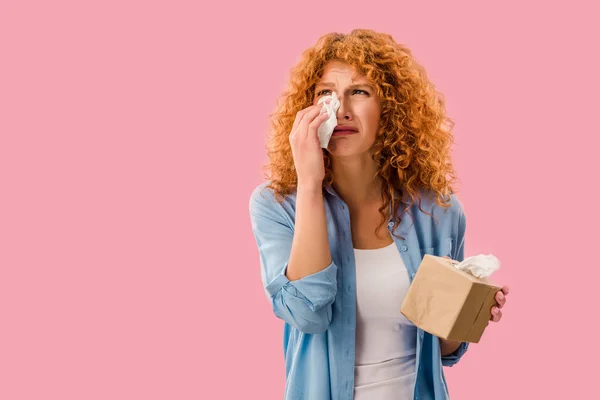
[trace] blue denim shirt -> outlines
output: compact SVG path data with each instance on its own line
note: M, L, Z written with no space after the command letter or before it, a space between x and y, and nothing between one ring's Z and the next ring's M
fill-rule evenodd
M355 265L348 207L331 186L325 188L324 197L328 234L332 259L331 264L321 271L292 282L285 275L294 233L295 211L295 194L288 195L282 204L276 201L272 190L264 183L255 188L250 198L250 214L253 232L259 250L262 282L275 315L284 321L283 344L286 373L285 400L353 400L354 382L356 311L356 284ZM459 261L464 259L465 216L461 205L455 196L451 195L452 206L447 209L439 206L431 196L427 197L422 193L421 208L437 217L437 223L428 215L420 211L416 203L409 209L412 216L404 214L396 232L406 240L392 236L404 261L411 283L424 254L447 256ZM442 357L437 337L418 329L417 340L415 400L448 399L449 395L442 366L451 366L458 362L469 346L463 342L454 354ZM394 223L390 219L388 227L391 234Z

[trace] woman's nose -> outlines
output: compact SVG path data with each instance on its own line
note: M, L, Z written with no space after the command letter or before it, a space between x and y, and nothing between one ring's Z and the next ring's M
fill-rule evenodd
M340 106L337 112L336 118L340 119L351 119L351 114L350 107L345 98L343 97L338 97L338 98L340 102Z

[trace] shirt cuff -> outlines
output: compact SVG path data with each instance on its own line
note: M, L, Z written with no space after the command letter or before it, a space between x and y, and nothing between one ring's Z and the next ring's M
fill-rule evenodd
M270 296L274 295L280 290L284 290L291 295L305 301L308 306L312 311L316 311L331 302L331 298L332 294L336 293L337 285L337 266L333 261L325 269L297 280L291 281L287 278L286 274L288 263L285 264L281 273L272 281L267 285L266 289Z
M460 359L465 353L467 351L469 344L468 342L461 342L460 346L452 353L446 356L442 356L442 362L443 366L451 366L457 363Z

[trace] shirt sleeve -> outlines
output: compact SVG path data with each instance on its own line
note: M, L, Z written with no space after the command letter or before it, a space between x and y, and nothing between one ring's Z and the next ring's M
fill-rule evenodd
M454 250L453 259L460 262L464 261L465 245L466 223L466 217L464 213L461 208L459 216L458 221L456 228L456 242L455 240L456 245Z
M464 251L466 227L466 218L461 206L457 226L456 241L457 245L452 258L460 262L464 260ZM456 364L465 353L469 346L469 342L461 342L459 348L451 354L446 356L442 356L442 365L450 367Z
M250 201L250 214L253 233L258 247L261 269L261 279L267 296L271 302L274 314L295 328L306 333L324 333L332 320L332 307L337 291L337 265L333 262L324 269L318 272L291 282L286 276L286 272L291 251L294 232L293 223L283 208L274 198L272 193L268 190L260 190L261 186L253 192Z
M467 351L469 344L468 342L461 342L461 343L457 350L451 354L444 356L441 357L443 366L451 367L456 364L465 353Z

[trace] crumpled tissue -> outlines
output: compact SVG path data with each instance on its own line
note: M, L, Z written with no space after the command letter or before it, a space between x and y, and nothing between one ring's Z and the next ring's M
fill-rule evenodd
M500 268L500 260L491 254L486 255L484 254L474 256L468 257L459 263L454 261L453 266L458 269L468 273L478 278L484 278L489 276Z
M340 102L335 91L330 95L324 96L320 98L317 104L321 104L329 98L333 99L328 104L324 104L321 110L320 115L327 113L330 117L320 125L318 129L318 136L321 147L326 149L333 133L334 129L337 125L337 119L336 115L338 110L340 106Z

